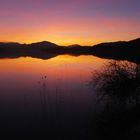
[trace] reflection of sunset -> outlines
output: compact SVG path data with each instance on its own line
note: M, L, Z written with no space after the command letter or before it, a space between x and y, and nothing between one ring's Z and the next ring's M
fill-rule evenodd
M98 69L103 66L103 63L107 61L93 56L88 55L78 56L77 57L68 55L61 55L59 56L45 60L32 58L28 57L24 58L24 57L13 59L0 59L0 67L1 67L0 71L1 75L0 82L1 90L5 93L4 96L11 98L17 96L22 99L23 95L22 94L26 94L26 92L30 95L31 93L34 97L38 96L39 89L38 81L42 80L42 76L46 76L47 87L48 87L54 97L52 98L55 98L56 90L56 88L64 94L63 97L70 101L72 97L78 100L77 102L83 102L87 103L89 99L89 95L87 95L88 89L86 86L87 81L90 79L92 71ZM7 85L9 86L7 89ZM81 100L78 99L80 98Z
M17 74L26 74L30 76L35 76L36 74L40 76L43 75L47 74L50 78L61 77L66 77L78 79L77 76L79 76L81 73L83 76L87 76L87 74L89 75L92 70L97 68L100 67L105 60L92 56L80 56L76 57L67 55L62 55L46 60L37 59L29 58L9 59L4 59L0 60L1 67L0 72L5 74L9 72L9 68L10 69L10 73ZM93 64L94 66L94 67L92 66Z
M4 136L4 140L14 138L46 140L92 140L90 139L100 140L104 139L111 140L115 138L116 140L123 139L139 139L140 117L140 93L139 89L140 79L140 61L139 56L140 48L140 0L0 0L0 92L0 127L1 137ZM138 63L132 71L133 65L129 62ZM129 91L126 87L130 84Z

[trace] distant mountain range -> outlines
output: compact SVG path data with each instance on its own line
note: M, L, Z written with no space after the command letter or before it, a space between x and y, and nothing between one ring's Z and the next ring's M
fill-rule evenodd
M15 58L13 57L28 56L35 57L44 59L48 59L48 56L55 56L61 54L70 54L75 55L88 54L93 55L104 58L113 59L124 60L128 60L136 62L140 62L140 38L137 39L129 41L125 41L111 42L103 43L92 46L81 46L77 44L71 45L66 47L57 45L57 44L50 42L46 41L29 44L23 44L11 42L6 43L2 42L0 44L0 56L1 58L6 57Z
M102 43L92 46L80 46L79 44L75 44L67 46L67 47L71 48L76 47L95 47L93 48L97 47L95 48L99 47L97 48L101 47L100 48L120 47L129 47L133 46L140 45L140 38L137 39L129 41L125 41L111 42ZM41 42L34 43L28 44L22 44L15 42L0 42L0 48L11 47L23 47L27 46L26 47L45 48L45 47L48 48L60 47L64 47L48 41L43 41Z
M99 57L111 59L126 60L128 60L136 62L140 62L140 38L137 39L129 41L121 41L115 42L103 43L96 45L93 46L93 51L94 55L95 55Z
M46 47L50 47L48 48L52 47L56 47L59 46L55 44L47 41L41 41L43 42L39 42L30 44L23 44L12 42L0 42L0 48L2 48L9 47L7 48L11 47L15 48L14 47L16 48L17 47L32 47L36 48L39 47L37 48Z
M115 48L121 47L123 50L123 48L127 48L134 47L140 45L140 38L137 39L129 41L125 41L111 42L98 44L93 46L94 47L98 48L96 47L100 48L98 47L103 48L112 48L113 46L113 50Z

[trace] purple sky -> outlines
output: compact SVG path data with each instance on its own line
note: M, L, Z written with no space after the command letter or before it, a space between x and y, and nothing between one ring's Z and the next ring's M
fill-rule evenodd
M140 4L140 0L0 0L0 16L1 20L0 25L0 41L8 41L23 42L27 43L40 41L45 40L51 41L58 44L65 45L78 43L79 44L88 45L92 45L97 43L106 41L127 40L136 38L140 36Z

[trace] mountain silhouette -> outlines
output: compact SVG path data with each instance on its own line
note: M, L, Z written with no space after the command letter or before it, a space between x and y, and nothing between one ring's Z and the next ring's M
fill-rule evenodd
M54 43L47 41L41 41L43 42L31 43L33 44L28 44L29 47L44 47L42 48L48 47L46 48L58 47L58 45Z
M140 62L140 38L137 39L129 41L123 41L113 42L103 43L96 45L95 44L92 48L93 54L99 57L111 59L126 60L128 60L136 62Z
M81 47L81 45L77 44L72 44L74 45L70 45L67 47Z
M67 46L67 47L57 45L57 44L48 41L44 41L30 44L22 44L14 42L0 42L0 58L11 57L9 58L14 58L23 56L27 56L44 59L48 59L57 55L64 54L69 54L77 56L80 55L94 55L98 57L110 59L123 60L127 60L132 61L138 63L140 63L140 38L137 39L128 41L109 42L103 43L102 43L92 46L81 46L77 44Z
M136 47L136 45L140 45L140 38L136 38L138 39L128 41L124 41L112 42L102 43L92 46L95 47L101 47L99 48L104 47L128 47L126 46L131 47L135 45Z

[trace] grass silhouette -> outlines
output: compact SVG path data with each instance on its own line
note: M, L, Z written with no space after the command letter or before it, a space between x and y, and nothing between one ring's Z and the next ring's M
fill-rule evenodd
M140 133L139 129L140 125L140 65L138 64L131 63L126 61L110 61L109 63L105 65L101 71L94 71L91 79L90 84L97 91L98 99L96 104L99 105L99 104L103 104L103 108L101 112L96 115L93 120L89 133L90 138L93 139L93 138L99 140L105 139L112 140L112 139L117 140L131 139L135 140L140 139Z

